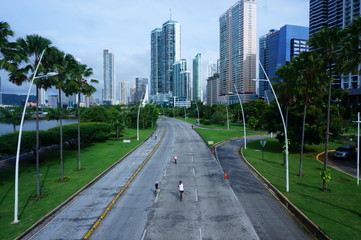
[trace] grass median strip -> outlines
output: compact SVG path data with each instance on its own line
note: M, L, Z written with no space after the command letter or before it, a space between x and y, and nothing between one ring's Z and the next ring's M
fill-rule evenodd
M0 235L0 239L13 239L31 226L53 209L59 205L118 160L125 155L148 137L154 129L149 129L140 131L140 142L134 140L128 143L118 140L111 140L101 143L95 143L86 145L82 145L81 154L81 158L82 164L85 169L81 171L74 171L77 166L77 151L71 150L64 151L64 157L65 175L69 180L65 182L56 181L60 178L59 155L59 151L50 152L42 159L40 164L42 199L36 200L30 199L35 193L35 163L24 164L20 163L19 182L19 217L21 222L17 224L12 224L14 208L14 168L9 168L0 172L0 224L1 228ZM136 134L136 129L125 129L123 139L132 139Z

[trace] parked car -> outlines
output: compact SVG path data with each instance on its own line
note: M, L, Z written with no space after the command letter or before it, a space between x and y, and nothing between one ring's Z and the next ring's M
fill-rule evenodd
M356 155L356 148L353 146L348 145L344 145L337 148L335 152L333 153L333 157L337 159L354 159Z

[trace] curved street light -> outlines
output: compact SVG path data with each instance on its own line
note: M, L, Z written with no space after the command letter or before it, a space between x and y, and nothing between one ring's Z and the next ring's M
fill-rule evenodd
M267 81L269 84L276 101L281 117L284 129L285 141L285 148L286 146L285 152L286 178L286 192L289 192L289 170L288 151L288 144L287 129L282 111L275 92L266 72L265 71L263 66L259 60L259 62L260 66L266 77L266 80L257 79L259 80L257 81Z
M35 70L31 81L30 84L25 102L21 120L19 130L18 142L16 155L15 172L15 184L14 188L15 192L14 209L14 219L12 223L13 224L20 222L18 218L18 188L19 168L19 163L20 153L21 141L23 125L27 106L32 86L33 86L34 79L39 78L49 77L57 75L59 73L49 73L45 75L38 76L36 77L37 72L43 56L45 52L46 49L44 49L41 54L37 65ZM38 167L37 169L37 174L36 172L37 182L38 182L39 173L38 172Z
M241 108L242 116L243 120L244 134L244 148L247 149L246 144L246 130L245 119L244 112L241 99L239 94L235 85L233 85L235 89L235 91L238 97Z

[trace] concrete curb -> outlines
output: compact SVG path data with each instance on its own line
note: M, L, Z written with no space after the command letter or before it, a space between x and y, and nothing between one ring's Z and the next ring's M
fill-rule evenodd
M243 154L243 148L242 146L238 154L241 158L241 160L246 166L253 174L265 187L294 217L315 239L326 240L331 240L331 238L329 237L299 209L289 201L289 199L285 196L275 187L260 173L247 161Z
M62 203L47 214L35 223L25 231L15 238L14 240L18 240L22 239L22 238L41 224L45 221L50 218L58 211L63 207L70 202L79 194L85 190L96 182L108 172L112 169L118 164L125 158L127 157L138 148L146 141L150 138L149 137L144 140L144 141L140 143L133 149L126 154L121 158L119 159L114 163L97 176L87 184L80 189L72 195Z

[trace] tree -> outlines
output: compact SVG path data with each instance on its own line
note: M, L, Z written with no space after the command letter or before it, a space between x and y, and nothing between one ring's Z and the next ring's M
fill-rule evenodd
M17 48L21 55L23 60L20 62L26 65L21 67L13 71L10 75L10 81L20 86L24 81L32 79L32 76L27 74L34 73L36 68L39 65L39 73L46 73L44 66L40 65L40 62L43 51L51 46L51 41L38 35L29 35L24 38L17 39ZM40 189L39 166L39 117L38 113L39 89L42 88L46 89L52 86L50 81L45 81L41 78L39 78L34 80L36 87L36 150L36 170L37 174L36 181L36 197L40 199Z
M16 131L16 126L20 124L21 120L22 112L22 108L18 107L16 107L11 109L1 108L0 111L1 116L0 117L0 121L3 122L12 124L14 134Z
M0 69L3 69L10 72L15 71L17 68L17 62L21 61L21 57L19 53L16 48L16 43L14 42L10 42L9 39L10 38L14 36L14 33L7 22L0 21Z
M77 94L78 98L78 105L77 103L78 111L77 113L78 123L78 170L82 169L81 165L80 156L80 95L83 94L86 96L91 96L96 90L96 88L88 83L88 81L84 78L90 77L93 73L93 69L88 67L87 65L79 62L73 66L69 69L70 73L71 80L68 81L67 85L64 90L67 96L75 94ZM98 81L93 79L89 81L92 83L98 83Z
M322 69L327 78L328 89L327 110L325 141L324 171L326 171L328 164L328 148L330 129L330 125L331 111L330 113L331 105L331 88L334 76L339 75L342 73L345 66L344 61L340 53L342 52L344 40L345 40L343 31L339 28L322 28L319 32L312 35L309 41L310 47L314 49L314 51L323 64ZM325 191L327 190L327 182L323 179L323 186L322 190Z

